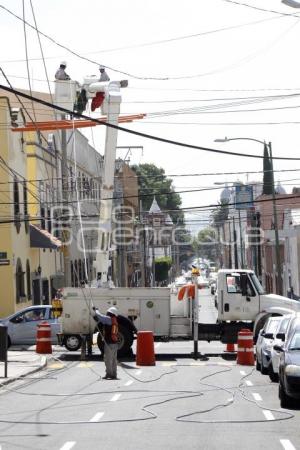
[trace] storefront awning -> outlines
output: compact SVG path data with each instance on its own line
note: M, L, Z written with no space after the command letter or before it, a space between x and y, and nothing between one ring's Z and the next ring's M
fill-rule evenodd
M50 233L48 231L41 229L38 227L34 225L30 224L30 247L35 248L42 248L57 249L61 247L62 246L62 242Z

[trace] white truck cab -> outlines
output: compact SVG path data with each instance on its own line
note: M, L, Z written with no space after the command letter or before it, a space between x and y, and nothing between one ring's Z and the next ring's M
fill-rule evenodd
M221 269L218 273L218 299L217 303L218 309L218 321L249 321L254 322L254 331L256 335L269 315L282 315L291 313L296 311L300 311L300 302L286 297L273 294L266 294L257 277L253 271L241 269L237 270L231 269Z

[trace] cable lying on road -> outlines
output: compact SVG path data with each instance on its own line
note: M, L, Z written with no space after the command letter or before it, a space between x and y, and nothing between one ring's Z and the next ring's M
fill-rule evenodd
M206 391L176 390L162 390L130 389L118 390L118 393L124 393L128 394L133 393L162 393L166 395L172 395L177 394L174 397L159 401L149 403L141 407L141 411L147 412L148 416L144 417L104 420L100 420L96 422L84 421L46 421L14 420L0 419L0 423L10 424L37 425L52 425L95 424L133 422L143 421L156 419L160 416L148 408L184 399L195 398L205 395L205 393L215 391L224 391L232 396L229 401L218 403L207 409L194 411L189 413L176 416L174 420L182 422L205 423L209 424L222 423L254 423L277 422L294 418L294 414L289 412L276 409L264 408L254 400L247 397L243 389L243 381L253 373L254 368L247 374L241 377L239 384L235 387L229 388L214 384L203 382L207 379L225 372L233 371L231 367L224 367L220 370L217 370L200 378L200 384L212 389ZM218 409L222 409L231 406L234 402L238 392L243 399L255 405L260 409L275 412L281 416L272 420L264 419L201 419L191 419L192 416L204 414ZM60 397L91 396L106 394L116 394L115 390L88 392L66 393L57 394L25 392L3 386L5 390L23 395L33 396ZM155 379L147 380L141 380L134 376L123 368L124 371L133 379L141 383L148 383L157 381L164 376L178 372L178 367L196 367L189 365L182 365L178 364L171 372L165 372ZM206 367L215 367L220 365L214 364L207 364Z

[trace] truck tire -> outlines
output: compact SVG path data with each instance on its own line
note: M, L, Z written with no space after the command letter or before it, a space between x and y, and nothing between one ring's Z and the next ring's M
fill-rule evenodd
M118 335L119 339L118 344L118 356L125 356L131 353L131 348L133 341L133 335L132 331L125 327L119 324L118 329ZM102 339L102 337L100 333L98 333L97 340L97 344L101 353L103 354L104 352L104 343Z
M67 350L72 351L76 351L81 347L82 339L80 335L67 335L69 336L65 336L64 343L65 346Z

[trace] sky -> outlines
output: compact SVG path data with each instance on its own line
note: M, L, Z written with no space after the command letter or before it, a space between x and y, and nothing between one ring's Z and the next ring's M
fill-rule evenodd
M216 144L215 138L251 138L272 143L273 156L300 157L300 78L299 50L300 34L300 10L286 6L279 0L184 0L113 0L107 1L93 0L0 0L0 66L14 88L29 89L28 72L33 90L48 92L47 76L53 89L54 73L62 60L67 61L67 72L80 83L86 75L99 74L98 64L105 65L111 80L128 79L129 87L122 90L122 113L147 113L143 120L126 125L129 129L170 140L196 146L257 155L263 155L263 145L246 139ZM212 153L157 141L119 132L118 146L140 147L129 152L131 164L154 163L172 177L176 191L211 188L201 192L181 194L183 207L189 209L218 203L221 187L213 183L262 181L262 174L247 174L262 170L262 159L237 157ZM299 172L275 172L275 181L280 180L287 192L299 184ZM104 150L104 128L99 127L83 132L102 154ZM204 226L207 222L208 212L190 211L186 216L187 222ZM274 170L300 169L300 161L274 161ZM53 40L40 35L40 43L36 32L12 14L23 18ZM128 150L118 149L118 156L124 158ZM0 84L8 85L1 73ZM243 172L238 175L227 175L226 172Z

